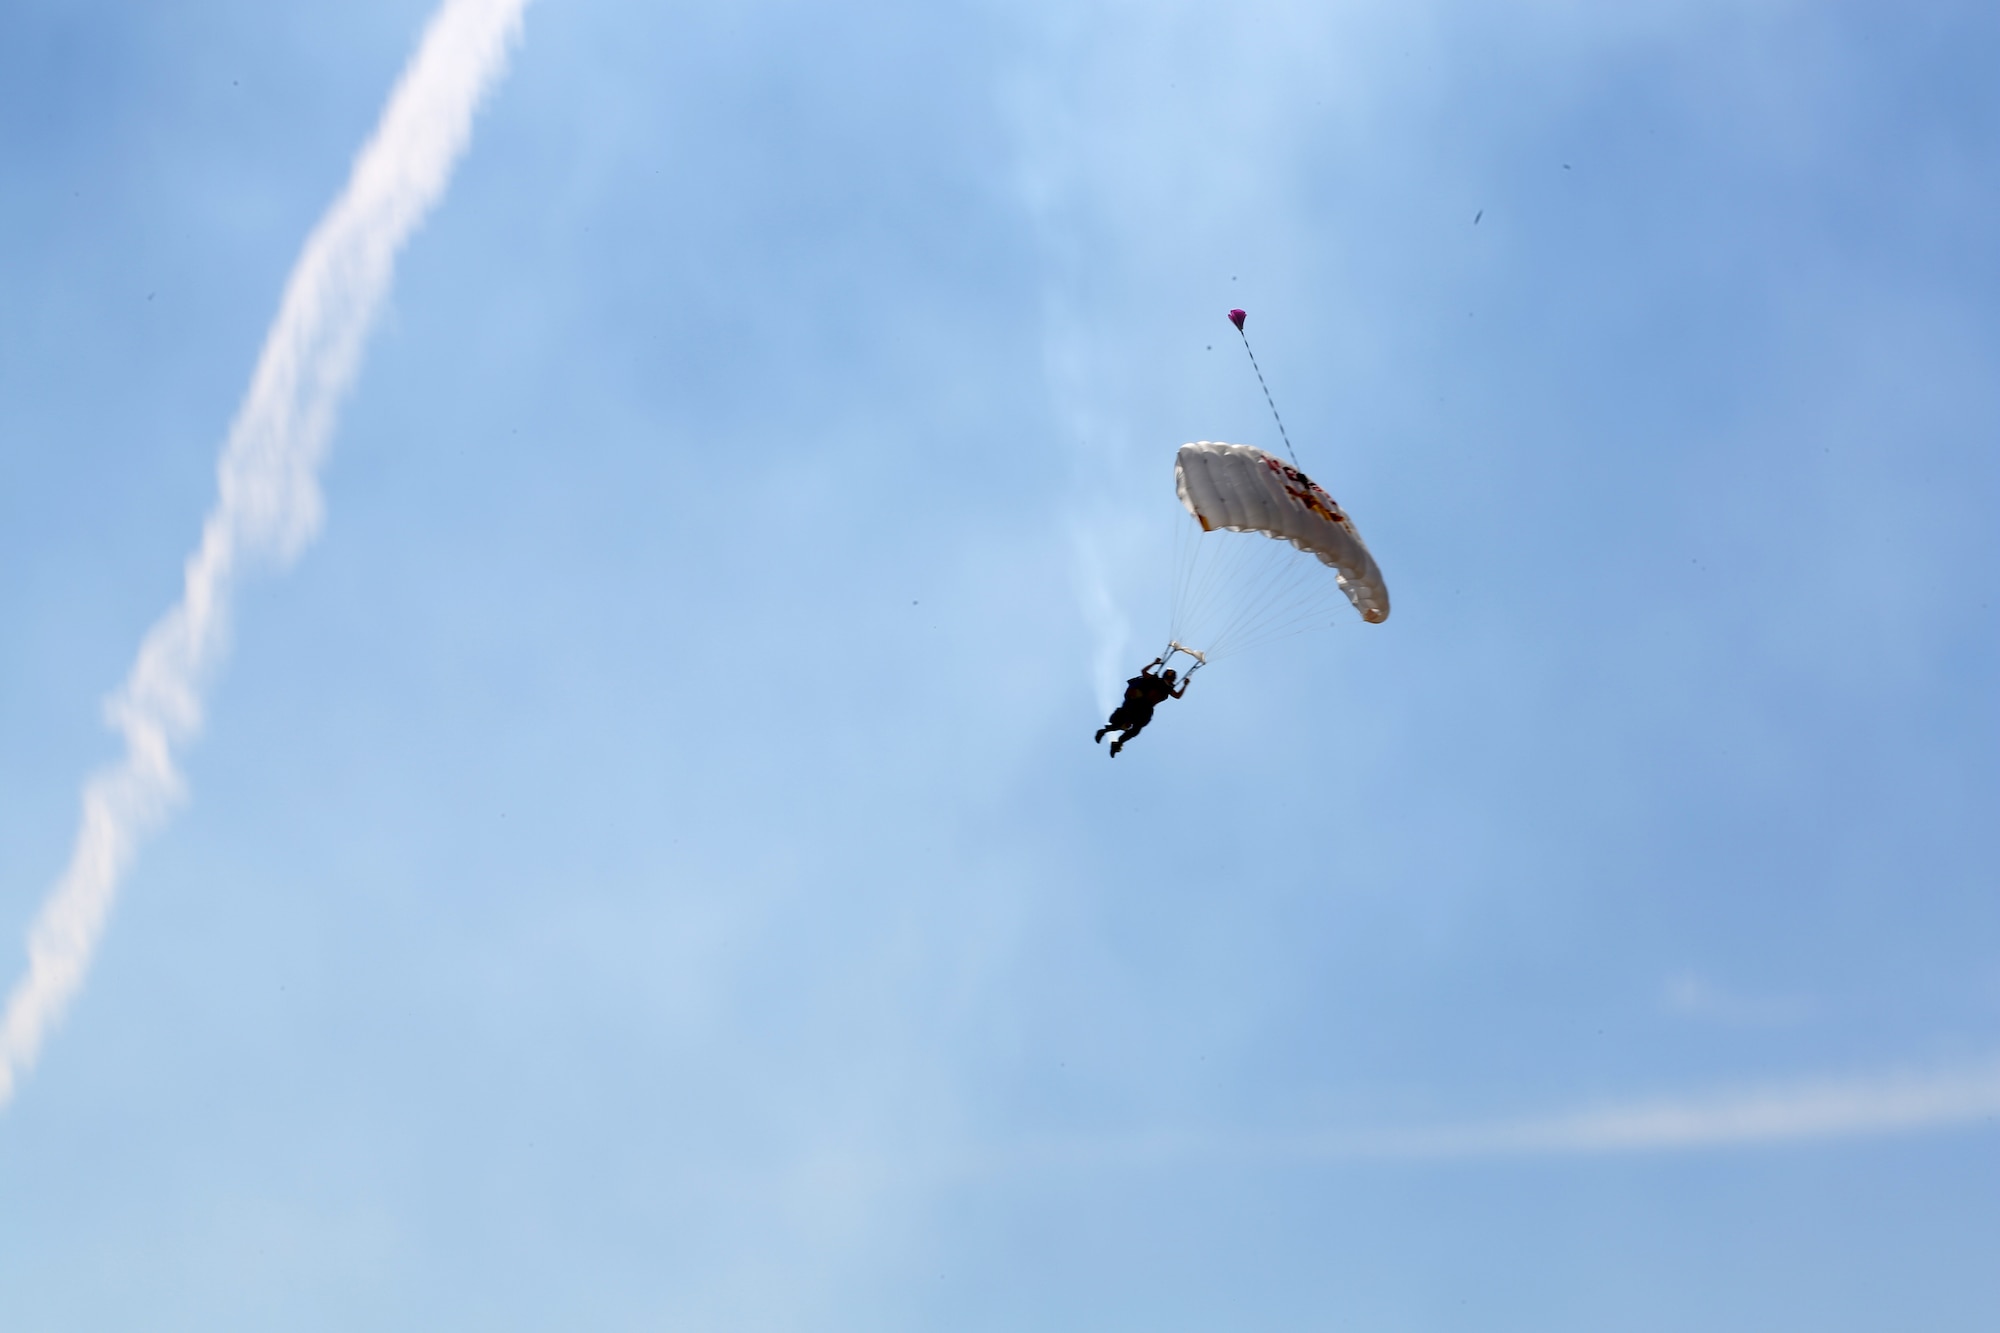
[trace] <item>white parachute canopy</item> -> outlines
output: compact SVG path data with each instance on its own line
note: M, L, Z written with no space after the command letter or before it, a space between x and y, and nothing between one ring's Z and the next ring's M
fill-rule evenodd
M1195 522L1182 528L1174 601L1172 640L1208 659L1332 622L1344 597L1367 623L1382 623L1389 614L1389 597L1380 571L1354 525L1329 494L1293 466L1255 447L1204 441L1184 445L1175 457L1177 495Z

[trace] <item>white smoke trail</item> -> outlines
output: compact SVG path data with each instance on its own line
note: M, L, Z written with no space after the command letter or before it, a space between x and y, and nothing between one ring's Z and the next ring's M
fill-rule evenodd
M80 989L120 881L144 835L157 827L182 791L172 748L199 732L204 684L224 650L231 592L240 571L257 560L282 568L317 534L321 513L318 473L342 397L354 378L367 333L389 287L397 254L442 194L467 143L478 104L502 73L528 0L444 0L393 91L374 133L357 157L347 184L308 239L288 280L280 307L218 465L219 495L185 568L183 597L148 631L126 681L107 703L108 720L126 738L125 756L87 781L72 858L29 929L27 972L10 993L0 1028L0 1107L6 1106L53 1025Z
M1073 568L1078 603L1093 637L1092 678L1099 711L1107 713L1117 704L1124 681L1131 630L1129 619L1119 607L1106 577L1103 559L1087 528L1078 522L1072 532Z

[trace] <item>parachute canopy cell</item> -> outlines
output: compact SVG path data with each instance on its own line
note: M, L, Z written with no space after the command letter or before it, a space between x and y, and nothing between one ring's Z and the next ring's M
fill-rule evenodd
M1205 532L1223 530L1262 535L1287 542L1333 569L1346 596L1366 623L1382 623L1389 615L1389 598L1379 569L1355 527L1330 495L1297 469L1262 450L1249 446L1203 441L1184 445L1177 453L1175 470L1179 499Z

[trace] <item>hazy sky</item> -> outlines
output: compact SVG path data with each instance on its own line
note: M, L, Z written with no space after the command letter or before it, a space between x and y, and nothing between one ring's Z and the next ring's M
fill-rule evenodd
M445 198L409 246L331 447L322 531L295 566L245 583L178 809L129 874L87 984L0 1117L0 1324L15 1329L760 1329L1981 1330L2000 1324L2000 622L1999 14L1980 4L1444 4L657 5L539 0ZM82 783L121 751L102 716L216 503L216 463L302 245L337 194L432 12L428 1L15 4L0 24L0 987L72 847ZM1242 305L1299 455L1369 537L1396 609L1219 664L1113 763L1089 741L1111 688L1164 641L1182 441L1277 442L1224 310Z

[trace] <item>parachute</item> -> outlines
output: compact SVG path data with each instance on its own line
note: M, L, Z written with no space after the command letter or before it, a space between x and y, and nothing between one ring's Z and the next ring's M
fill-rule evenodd
M1389 615L1389 597L1381 572L1353 523L1330 495L1294 466L1252 446L1202 441L1182 445L1175 460L1176 489L1193 522L1181 528L1169 655L1181 651L1196 659L1196 669L1218 656L1330 623L1345 599L1367 624L1382 623Z
M1353 524L1329 494L1294 467L1255 447L1202 441L1185 445L1177 453L1175 469L1178 498L1205 533L1218 529L1266 535L1287 542L1335 570L1340 587L1365 621L1380 624L1389 614L1388 594L1379 569Z
M1239 334L1291 462L1252 446L1206 441L1183 444L1175 460L1176 494L1194 522L1180 526L1170 638L1162 663L1182 652L1194 660L1189 676L1219 656L1332 622L1344 597L1367 624L1380 624L1389 616L1389 596L1380 571L1354 524L1329 494L1299 469L1281 418L1245 331L1247 311L1232 307L1227 316Z

